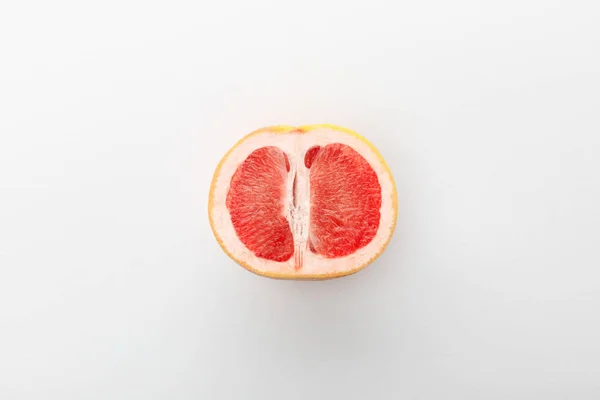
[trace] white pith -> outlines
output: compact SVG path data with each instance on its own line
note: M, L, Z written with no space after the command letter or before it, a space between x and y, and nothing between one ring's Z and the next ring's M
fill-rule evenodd
M250 136L233 150L223 162L215 181L212 193L210 216L215 233L233 258L246 264L258 272L273 276L301 276L335 275L356 269L368 263L376 254L380 253L392 234L395 221L395 192L392 178L377 154L361 139L341 131L327 128L321 128L304 133L279 133L263 132ZM310 208L309 170L304 166L304 155L309 148L316 145L323 146L331 143L341 143L350 146L367 160L378 176L382 194L381 214L379 228L376 235L369 244L350 255L338 258L327 258L312 252L307 248ZM231 179L240 164L255 150L265 146L277 146L287 154L290 162L290 170L288 177L284 212L292 230L296 252L295 256L285 262L277 262L257 257L240 241L234 229L226 202ZM292 204L294 176L296 176L296 205ZM301 268L297 268L298 263L301 263Z

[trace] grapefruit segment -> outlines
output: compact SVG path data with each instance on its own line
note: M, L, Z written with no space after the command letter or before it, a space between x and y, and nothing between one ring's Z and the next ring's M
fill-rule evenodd
M290 279L325 279L347 275L362 269L380 255L392 236L397 216L397 198L395 186L390 171L378 152L366 139L349 130L329 125L314 125L297 128L282 126L261 129L243 138L224 156L215 172L209 196L209 220L214 233L223 250L238 263L253 272L268 277Z
M237 169L231 180L231 185L226 198L226 203L231 215L231 220L236 233L244 245L257 256L266 259L280 262L289 260L294 254L293 236L289 224L284 215L285 184L287 173L287 157L278 147L270 146L260 148L251 153Z
M379 226L381 202L381 188L376 174L367 161L358 153L348 146L340 143L328 144L320 150L312 162L310 173L311 203L310 220L310 229L312 236L317 238L317 242L314 246L317 253L329 258L346 256L365 246L374 238Z

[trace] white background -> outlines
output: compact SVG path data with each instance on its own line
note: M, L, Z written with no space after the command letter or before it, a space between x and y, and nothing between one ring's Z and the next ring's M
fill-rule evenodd
M0 396L1 400L316 399L600 399L600 51L599 6L592 0L424 1L211 1L7 1L0 6ZM207 218L207 198L211 175L221 156L243 135L264 125L324 123L344 125L367 136L388 160L399 187L400 217L396 234L384 255L368 269L351 277L326 282L283 282L256 277L229 261L212 237Z

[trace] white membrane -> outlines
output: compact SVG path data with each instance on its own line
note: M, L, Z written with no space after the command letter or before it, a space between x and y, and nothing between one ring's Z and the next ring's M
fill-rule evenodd
M321 128L305 133L261 133L251 136L236 147L222 165L213 190L211 217L214 229L217 235L234 258L249 265L254 269L273 275L328 275L356 269L370 261L387 243L392 233L394 222L394 187L392 178L378 156L365 142L354 136L340 131L327 128ZM301 178L303 186L308 190L307 180L309 171L304 164L304 155L309 148L316 145L323 146L331 143L342 143L351 147L366 159L377 174L382 192L381 214L379 228L376 235L369 244L350 255L338 258L326 258L308 250L304 251L303 264L300 269L295 269L295 256L286 262L277 262L257 257L240 241L234 229L226 203L226 199L231 179L237 168L254 150L267 146L277 146L287 154L291 165L290 176L294 176L295 170ZM307 193L298 199L298 207L309 211L309 197ZM296 245L300 241L304 246L306 238L306 228L299 237L293 237ZM286 200L286 218L290 219L291 198ZM293 179L288 179L287 194L291 196ZM301 232L292 225L292 230L296 236ZM307 225L307 220L301 223Z

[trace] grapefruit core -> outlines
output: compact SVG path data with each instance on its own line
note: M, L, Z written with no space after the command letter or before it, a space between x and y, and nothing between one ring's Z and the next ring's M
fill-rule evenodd
M349 275L365 267L381 254L392 236L397 216L397 193L391 173L377 149L363 137L347 129L331 125L312 125L299 127L279 126L263 128L244 137L224 156L215 171L209 194L209 218L212 230L221 247L233 260L247 269L262 276L285 279L326 279Z

